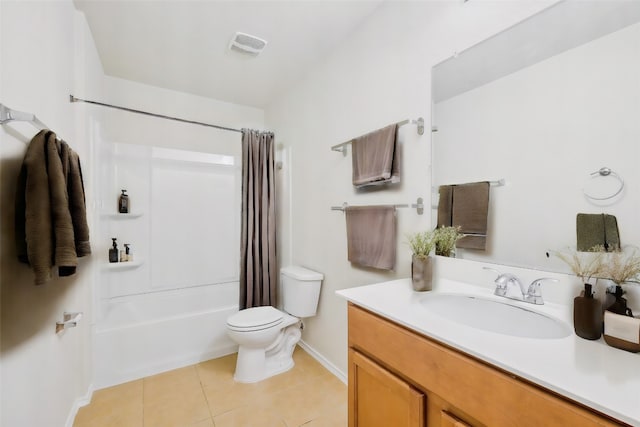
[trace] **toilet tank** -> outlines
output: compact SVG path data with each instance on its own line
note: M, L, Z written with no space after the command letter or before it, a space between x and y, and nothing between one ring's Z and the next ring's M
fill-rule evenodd
M289 266L281 269L281 277L283 309L288 313L297 317L308 317L315 316L319 299L320 288L323 274L298 266Z

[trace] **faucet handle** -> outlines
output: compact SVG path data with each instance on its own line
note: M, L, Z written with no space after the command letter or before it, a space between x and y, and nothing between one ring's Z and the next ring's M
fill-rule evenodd
M498 275L494 281L496 287L493 294L500 296L506 296L508 291L509 284L517 284L521 288L522 288L521 283L516 276L510 273L502 273L495 269L488 267L483 267L483 269L493 271ZM523 293L524 291L521 289Z
M559 282L557 279L549 278L540 278L533 281L530 285L528 289L527 294L525 297L525 301L535 304L539 305L543 305L544 303L542 296L541 287L541 282L546 280L555 282Z

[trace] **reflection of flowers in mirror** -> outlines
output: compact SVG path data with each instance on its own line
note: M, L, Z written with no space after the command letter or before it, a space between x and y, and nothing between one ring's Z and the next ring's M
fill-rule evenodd
M461 226L452 227L454 226L443 226L434 230L436 255L439 255L449 257L453 255L456 246L456 242L461 238L465 236L461 231Z
M626 283L639 283L640 279L640 255L638 249L634 247L628 247L621 251L612 252L604 254L603 273L598 277L608 279L618 285Z
M568 265L573 274L581 279L584 283L588 283L593 278L600 278L604 271L604 252L598 247L594 247L588 252L579 252L571 248L567 248L561 251L551 251L552 254Z

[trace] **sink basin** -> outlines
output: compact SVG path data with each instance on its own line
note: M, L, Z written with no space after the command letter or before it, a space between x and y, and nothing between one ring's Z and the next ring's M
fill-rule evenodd
M422 298L420 302L425 309L449 320L475 328L506 335L529 338L544 339L557 339L566 337L572 334L572 328L566 323L558 319L518 306L512 305L507 301L503 302L474 296L459 294L445 294L433 293Z

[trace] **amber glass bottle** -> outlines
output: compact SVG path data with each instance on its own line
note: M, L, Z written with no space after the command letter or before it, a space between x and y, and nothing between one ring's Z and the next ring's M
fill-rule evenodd
M603 312L601 302L596 298L594 298L591 284L585 283L585 289L578 297L574 298L574 329L576 334L582 338L592 340L596 340L600 338L602 333L603 317Z
M120 191L123 193L119 196L118 207L118 212L121 213L129 213L130 204L129 200L129 196L126 193L127 190L124 189Z

